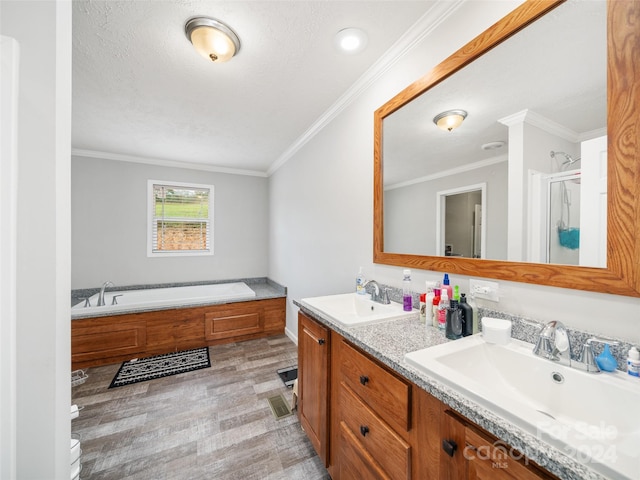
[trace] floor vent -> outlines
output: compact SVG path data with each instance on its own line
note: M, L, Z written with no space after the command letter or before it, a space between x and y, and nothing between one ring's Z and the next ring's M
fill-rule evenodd
M276 419L280 419L288 416L292 414L292 411L284 398L281 393L280 395L274 396L267 399L272 412Z

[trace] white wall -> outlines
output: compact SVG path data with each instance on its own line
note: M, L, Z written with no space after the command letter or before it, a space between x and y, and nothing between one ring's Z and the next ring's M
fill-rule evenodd
M327 127L270 177L270 256L269 277L289 287L289 307L287 313L287 328L292 337L297 337L297 310L291 300L353 290L358 267L362 264L366 277L401 287L402 268L372 264L373 200L372 190L373 167L373 112L387 100L514 8L519 2L474 1L465 3L445 22L358 98ZM481 304L542 321L561 319L571 327L625 338L635 342L640 341L640 299L509 282L500 282L500 302ZM442 272L414 271L412 277L417 290L427 280L441 280ZM452 275L452 283L460 285L462 292L468 291L468 277Z
M267 258L268 200L267 179L262 177L229 174L118 161L74 156L72 162L72 289L97 287L107 280L112 281L116 286L254 277L267 276ZM147 257L147 183L148 179L214 185L214 255L204 256L153 258Z
M18 115L17 248L16 263L17 267L16 386L17 409L16 428L16 479L69 479L70 462L70 320L69 296L70 282L70 209L69 188L71 121L71 3L62 1L2 1L0 15L1 34L16 38L20 48Z

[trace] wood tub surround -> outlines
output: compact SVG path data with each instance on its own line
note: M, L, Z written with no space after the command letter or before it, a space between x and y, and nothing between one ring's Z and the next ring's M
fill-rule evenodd
M187 308L181 308L71 320L71 333L72 369L84 368L121 362L136 357L142 357L189 349L276 335L284 333L285 323L286 297Z
M354 343L348 333L334 327L332 323L305 310L299 312L299 380L298 413L303 427L333 480L379 479L394 480L448 480L485 479L550 480L559 478L514 451L513 456L503 461L504 451L512 451L508 445ZM483 455L472 455L479 450Z

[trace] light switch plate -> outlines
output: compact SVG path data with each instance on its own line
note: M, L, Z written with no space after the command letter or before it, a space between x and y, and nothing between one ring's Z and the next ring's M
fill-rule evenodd
M477 299L484 299L496 302L499 302L499 284L496 282L486 281L482 280L470 279L470 293Z

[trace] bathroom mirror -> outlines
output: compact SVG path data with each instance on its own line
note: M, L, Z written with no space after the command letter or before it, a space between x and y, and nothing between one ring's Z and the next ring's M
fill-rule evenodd
M606 185L607 197L606 268L509 261L496 257L490 260L438 256L420 253L409 254L400 250L385 248L385 206L384 175L391 171L385 165L385 121L395 113L445 87L448 80L464 74L466 67L501 43L515 40L512 36L546 15L556 15L561 9L554 9L563 2L526 2L379 108L374 115L374 262L437 271L601 292L635 296L640 296L640 283L638 265L640 261L640 238L636 239L636 226L640 220L640 212L636 177L640 163L637 128L640 73L633 60L639 53L633 50L639 43L639 35L634 26L640 15L634 2L607 2L606 46L607 50L607 178ZM498 165L505 160L495 154L486 165ZM420 210L416 206L412 221L418 221ZM470 78L471 82L484 82L482 78ZM487 235L487 244L491 244L490 226ZM449 105L449 108L465 108L465 105ZM488 202L487 210L490 215L493 207ZM570 8L581 8L579 2ZM513 119L508 118L503 125L507 125ZM492 194L491 188L487 195L490 200ZM463 121L460 131L466 126Z

